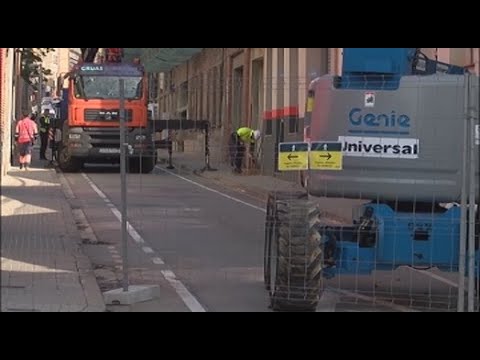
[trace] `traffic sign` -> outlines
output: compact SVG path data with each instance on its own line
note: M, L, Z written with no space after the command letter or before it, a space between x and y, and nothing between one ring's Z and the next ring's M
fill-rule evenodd
M343 170L343 163L342 142L314 142L311 144L310 159L310 170Z
M279 146L278 167L280 171L289 171L304 170L308 170L308 166L309 158L308 154L309 148L309 143L280 143Z

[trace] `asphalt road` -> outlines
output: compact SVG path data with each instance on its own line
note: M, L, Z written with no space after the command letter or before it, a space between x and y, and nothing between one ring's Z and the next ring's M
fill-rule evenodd
M180 176L157 168L154 174L142 175L128 175L128 218L132 227L130 232L129 247L130 280L134 284L160 284L161 292L160 301L136 306L133 311L203 311L226 312L268 312L268 295L264 288L263 271L264 204L245 195L225 188L194 175ZM414 304L422 309L431 310L438 308L451 311L455 309L456 290L455 285L456 275L425 275L409 269L401 269L394 272L378 273L373 276L342 276L326 282L326 290L318 311L409 311ZM119 168L91 168L80 174L65 174L77 198L78 206L82 208L100 244L86 246L86 251L101 273L99 281L106 281L110 268L110 287L119 286L121 278L121 234L117 211L121 208ZM394 305L391 300L394 296L398 300ZM372 307L373 299L377 304Z
M268 311L268 301L263 282L263 246L264 220L263 203L248 205L252 199L242 199L240 195L221 188L222 194L234 196L230 198L179 178L162 171L157 171L155 175L128 175L128 215L130 223L145 243L139 243L130 237L130 264L132 268L151 272L171 270L205 311ZM102 198L92 187L92 183L120 210L121 202L119 170L93 168L83 174L65 174L98 240L105 245L115 246L119 255L121 249L119 223ZM91 258L98 257L97 263L106 259L98 256L100 246L92 246L88 252ZM147 247L147 252L141 250Z

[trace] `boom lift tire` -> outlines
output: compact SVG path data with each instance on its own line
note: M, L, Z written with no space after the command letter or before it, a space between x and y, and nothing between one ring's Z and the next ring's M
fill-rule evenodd
M316 227L320 212L317 204L310 201L300 200L277 200L274 212L276 227L269 251L270 262L270 277L269 288L271 308L276 311L298 311L311 312L316 310L320 298L323 261L323 253L321 243L321 236Z
M274 215L276 210L276 202L280 200L286 200L301 199L308 200L308 193L305 191L299 190L301 191L274 191L270 192L267 199L266 214L265 236L264 243L264 281L266 290L270 291L270 250L273 237L276 230L276 223Z

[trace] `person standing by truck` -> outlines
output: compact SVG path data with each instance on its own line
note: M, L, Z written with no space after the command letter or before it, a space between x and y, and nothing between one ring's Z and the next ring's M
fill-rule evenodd
M40 160L47 160L46 155L46 151L48 146L49 132L51 125L51 120L50 111L47 107L44 111L43 115L41 116L39 120L40 126L40 138L41 142L40 153Z
M19 154L20 169L28 170L31 162L31 155L34 143L38 137L38 129L37 125L30 115L28 113L24 113L24 118L17 122L15 132L15 141L16 141Z

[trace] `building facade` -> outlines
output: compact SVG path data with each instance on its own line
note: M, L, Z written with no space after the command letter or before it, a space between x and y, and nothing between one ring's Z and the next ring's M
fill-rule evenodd
M50 70L52 74L48 76L48 80L47 84L55 91L58 86L57 81L59 76L66 74L79 60L81 56L80 48L54 48L54 51L49 52L43 59L42 63L45 68Z
M16 80L15 71L16 65L19 65L17 61L18 57L14 48L0 48L0 129L1 169L0 176L4 176L6 174L10 167L12 152L12 129L15 119L15 106L16 102L15 98L16 90Z
M312 79L325 74L340 74L342 67L342 48L207 48L186 62L159 76L159 112L163 117L195 120L208 119L213 126L216 150L222 152L221 158L226 159L226 151L227 137L233 129L243 125L261 129L264 135L260 153L263 173L268 174L276 173L276 149L279 142L299 140L303 138L303 119L308 85ZM479 48L426 48L422 51L428 56L443 62L464 66L479 73ZM186 140L194 141L194 135L187 132L181 132L176 141L182 145ZM196 151L200 148L201 141L193 146ZM180 144L179 151L187 151Z

